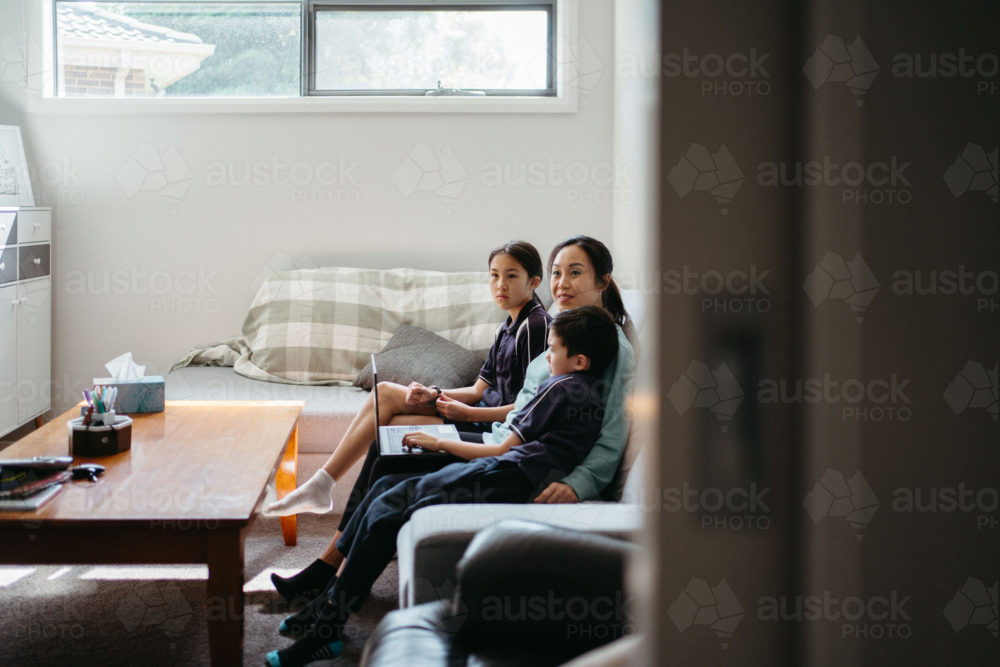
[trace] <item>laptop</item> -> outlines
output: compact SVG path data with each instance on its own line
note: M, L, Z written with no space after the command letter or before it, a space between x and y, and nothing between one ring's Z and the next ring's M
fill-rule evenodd
M419 448L410 449L403 446L403 436L408 433L421 432L451 440L461 440L456 427L451 424L441 424L385 426L380 426L378 390L378 375L375 355L371 354L371 359L373 378L373 398L375 410L376 439L381 456L413 455L417 454L430 455L437 454L437 452L426 452Z

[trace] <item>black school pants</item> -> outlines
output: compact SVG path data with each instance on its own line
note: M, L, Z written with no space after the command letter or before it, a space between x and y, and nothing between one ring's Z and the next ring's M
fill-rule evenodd
M438 471L401 480L395 476L385 477L377 481L356 511L337 543L338 550L347 557L343 572L329 593L330 605L321 612L319 623L344 624L351 613L356 613L369 594L374 583L396 553L396 539L401 528L418 509L434 505L453 503L525 504L536 491L516 463L487 457L448 466Z
M381 457L377 443L373 441L370 446L365 460L352 490L337 530L343 532L354 514L376 482L386 476L401 476L400 480L437 471L454 463L464 463L465 460L447 453L432 453L412 454ZM483 443L482 432L467 432L460 430L459 435L463 441Z

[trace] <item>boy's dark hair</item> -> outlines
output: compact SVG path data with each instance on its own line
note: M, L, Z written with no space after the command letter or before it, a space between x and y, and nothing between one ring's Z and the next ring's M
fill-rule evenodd
M611 315L603 308L595 306L582 306L561 312L556 316L551 325L553 331L561 340L569 356L580 354L585 355L590 361L590 374L600 375L616 357L619 351L618 332Z

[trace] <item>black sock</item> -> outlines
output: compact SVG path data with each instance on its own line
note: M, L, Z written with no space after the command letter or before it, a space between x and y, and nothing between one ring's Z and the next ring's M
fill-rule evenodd
M279 626L279 631L289 633L295 635L302 635L316 621L316 611L328 600L328 589L309 602L299 611L285 618Z
M291 601L296 598L303 597L311 600L319 595L331 585L331 580L336 578L337 568L317 558L313 563L297 574L287 578L280 577L276 574L272 574L271 579L278 593L287 600Z
M342 645L330 647L340 640L338 631L336 638L323 638L316 636L302 638L287 648L277 651L277 655L281 667L297 667L321 660L329 660L339 656L338 648L342 649Z

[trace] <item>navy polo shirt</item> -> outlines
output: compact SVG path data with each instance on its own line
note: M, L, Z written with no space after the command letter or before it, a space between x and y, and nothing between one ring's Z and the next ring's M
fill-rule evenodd
M533 299L523 306L515 322L508 316L507 321L498 329L494 343L479 376L489 385L483 392L483 402L489 407L498 407L513 404L524 383L525 373L530 362L547 349L548 326L552 318L537 299Z
M548 378L540 384L535 396L512 420L510 427L524 443L512 448L497 459L516 462L534 487L557 481L581 464L589 453L599 436L603 419L602 394L599 378L585 373L572 373Z

